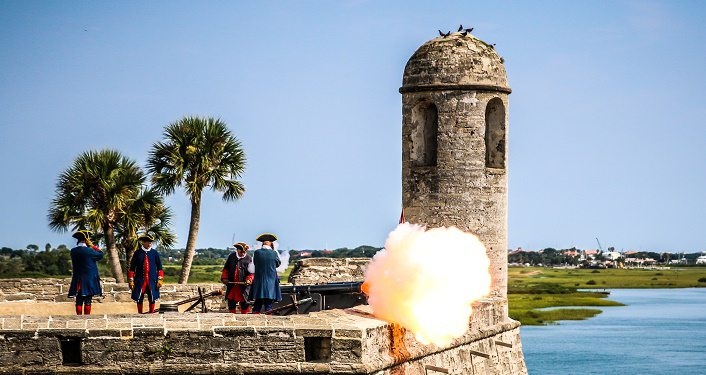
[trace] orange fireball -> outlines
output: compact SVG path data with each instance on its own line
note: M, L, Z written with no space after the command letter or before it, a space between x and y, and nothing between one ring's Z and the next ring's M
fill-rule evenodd
M467 332L472 311L471 304L490 293L491 276L488 269L490 264L485 247L478 237L455 228L435 228L428 230L419 225L403 223L389 234L384 249L376 254L367 269L362 291L368 295L368 302L375 316L386 321L396 323L415 333L418 340L423 343L445 344Z

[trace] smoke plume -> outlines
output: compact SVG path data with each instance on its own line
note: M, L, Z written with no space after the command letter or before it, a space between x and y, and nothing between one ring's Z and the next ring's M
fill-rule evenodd
M491 281L489 270L490 263L483 244L475 235L464 232L454 227L426 229L419 225L403 223L388 235L384 249L376 254L367 269L363 289L368 296L368 302L375 316L381 319L401 325L414 333L420 342L442 345L464 334L468 328L472 309L471 304L489 293Z

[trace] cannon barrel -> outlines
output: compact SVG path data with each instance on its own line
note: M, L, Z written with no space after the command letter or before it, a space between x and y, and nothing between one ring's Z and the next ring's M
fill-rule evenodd
M360 293L361 291L362 281L358 282L338 282L323 284L301 285L285 285L281 286L282 293L297 293L295 292L306 293L335 294L342 293Z
M317 311L341 308L348 308L367 303L367 299L365 295L361 290L363 282L338 282L323 284L297 285L281 285L281 289L283 301L275 303L275 315L287 315L292 312L297 313L305 313ZM284 302L288 300L295 301L307 301L299 305L295 305L296 309L291 308L292 305Z

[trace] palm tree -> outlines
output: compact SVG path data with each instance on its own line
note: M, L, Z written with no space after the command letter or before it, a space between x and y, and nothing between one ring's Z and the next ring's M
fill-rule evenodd
M112 273L117 282L125 282L116 245L115 232L116 223L125 212L130 203L137 195L146 180L145 174L137 164L114 150L102 150L100 151L87 151L79 155L70 167L60 175L56 188L56 195L51 203L48 216L50 229L62 232L71 229L86 228L101 233L107 249Z
M170 248L176 242L176 235L168 228L172 218L171 210L164 203L164 197L152 188L147 189L141 189L137 196L130 202L124 214L116 224L116 240L120 245L122 252L125 256L125 264L129 265L132 256L138 245L138 232L150 233L155 240L159 241L160 245L166 248Z
M179 283L187 283L194 255L199 228L202 191L207 188L223 193L223 200L228 201L239 199L244 193L246 187L237 179L243 174L245 167L245 155L240 143L228 129L226 124L219 119L194 117L184 117L178 121L170 124L164 130L164 141L154 144L148 158L147 169L152 176L153 186L160 192L168 195L173 193L177 187L183 184L191 203L191 211L188 238Z

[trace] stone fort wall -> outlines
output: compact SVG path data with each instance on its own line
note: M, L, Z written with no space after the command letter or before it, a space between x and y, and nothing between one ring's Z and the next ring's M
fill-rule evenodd
M379 375L406 374L526 374L517 322L503 320L502 301L487 300L477 303L467 334L444 346L423 345L416 341L412 334L399 326L375 319L367 306L343 310L331 310L292 316L241 315L222 313L182 314L178 313L71 316L0 316L0 374L179 374L188 373L211 374L375 374Z

